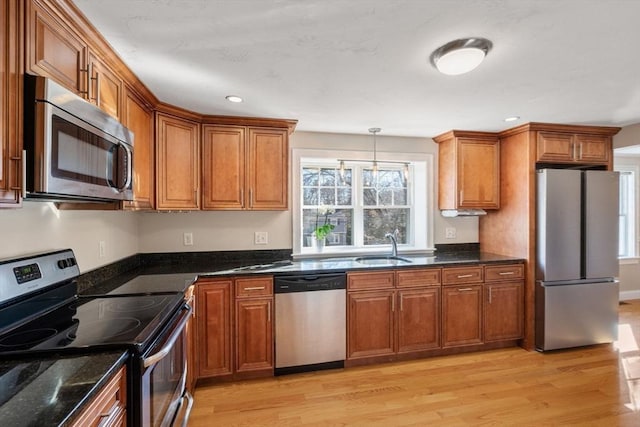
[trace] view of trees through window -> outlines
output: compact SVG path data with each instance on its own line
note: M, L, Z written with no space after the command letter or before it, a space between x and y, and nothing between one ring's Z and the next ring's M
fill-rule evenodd
M410 234L411 208L409 201L408 180L402 168L381 166L376 174L370 164L366 167L354 165L347 166L342 177L337 167L314 166L303 162L301 171L302 193L302 247L313 247L314 229L325 224L330 224L334 227L326 239L326 246L365 246L390 244L384 234L398 230L398 243L408 243Z

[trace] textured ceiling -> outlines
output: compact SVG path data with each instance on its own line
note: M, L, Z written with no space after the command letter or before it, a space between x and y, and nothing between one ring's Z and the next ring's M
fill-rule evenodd
M269 0L73 0L144 83L163 101L200 113L299 119L298 130L366 134L369 127L381 127L383 135L433 136L451 129L496 131L530 121L623 126L640 122L640 1L629 0ZM459 76L442 76L427 62L431 51L451 40L471 36L489 38L494 46L482 65L471 73ZM224 99L229 94L242 96L246 102L234 105ZM516 115L522 118L515 123L504 123L503 118Z

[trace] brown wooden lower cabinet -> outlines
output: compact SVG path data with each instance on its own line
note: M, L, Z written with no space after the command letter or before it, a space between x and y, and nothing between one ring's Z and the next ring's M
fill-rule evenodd
M371 291L353 292L347 294L348 301L347 352L347 358L355 358L386 355L394 353L394 305L395 291Z
M236 372L243 372L270 369L274 367L273 352L273 303L272 298L261 298L259 299L245 299L236 301L236 330L235 337L236 347Z
M512 282L485 284L484 290L485 294L484 299L484 341L487 342L518 339L523 338L523 326L524 322L523 305L523 285L522 281L516 281Z
M199 378L229 375L233 375L232 340L232 289L233 283L231 279L222 280L198 280L197 285L197 298L196 302L197 312L196 317L197 323L198 373Z
M449 347L478 344L483 343L482 326L482 296L483 284L477 284L475 285L465 285L443 286L442 291L442 332L443 338L442 347Z
M254 276L250 277L214 279L201 279L196 283L197 291L196 306L197 332L198 378L243 378L272 375L274 366L273 315L274 311L272 290L273 278L269 276Z
M401 353L439 348L440 344L440 287L435 287L422 289L402 290L397 292L398 310L397 317L398 321L397 332L398 337L397 352Z
M94 398L78 417L73 422L72 427L99 426L126 426L126 392L127 388L126 373L126 367L122 367Z

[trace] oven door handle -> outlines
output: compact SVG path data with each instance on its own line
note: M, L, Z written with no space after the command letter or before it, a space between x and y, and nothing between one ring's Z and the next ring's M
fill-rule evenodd
M167 340L164 346L157 352L141 360L144 368L154 365L169 354L175 342L182 333L190 317L191 307L185 304L183 308L184 312L181 316L178 325Z

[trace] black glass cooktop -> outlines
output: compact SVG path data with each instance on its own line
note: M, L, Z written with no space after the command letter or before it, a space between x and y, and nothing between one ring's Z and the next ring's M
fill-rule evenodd
M0 354L9 354L70 349L105 348L118 348L125 347L140 351L149 345L166 322L181 306L183 301L183 294L169 294L165 295L144 295L89 298L80 297L5 334L0 337Z

